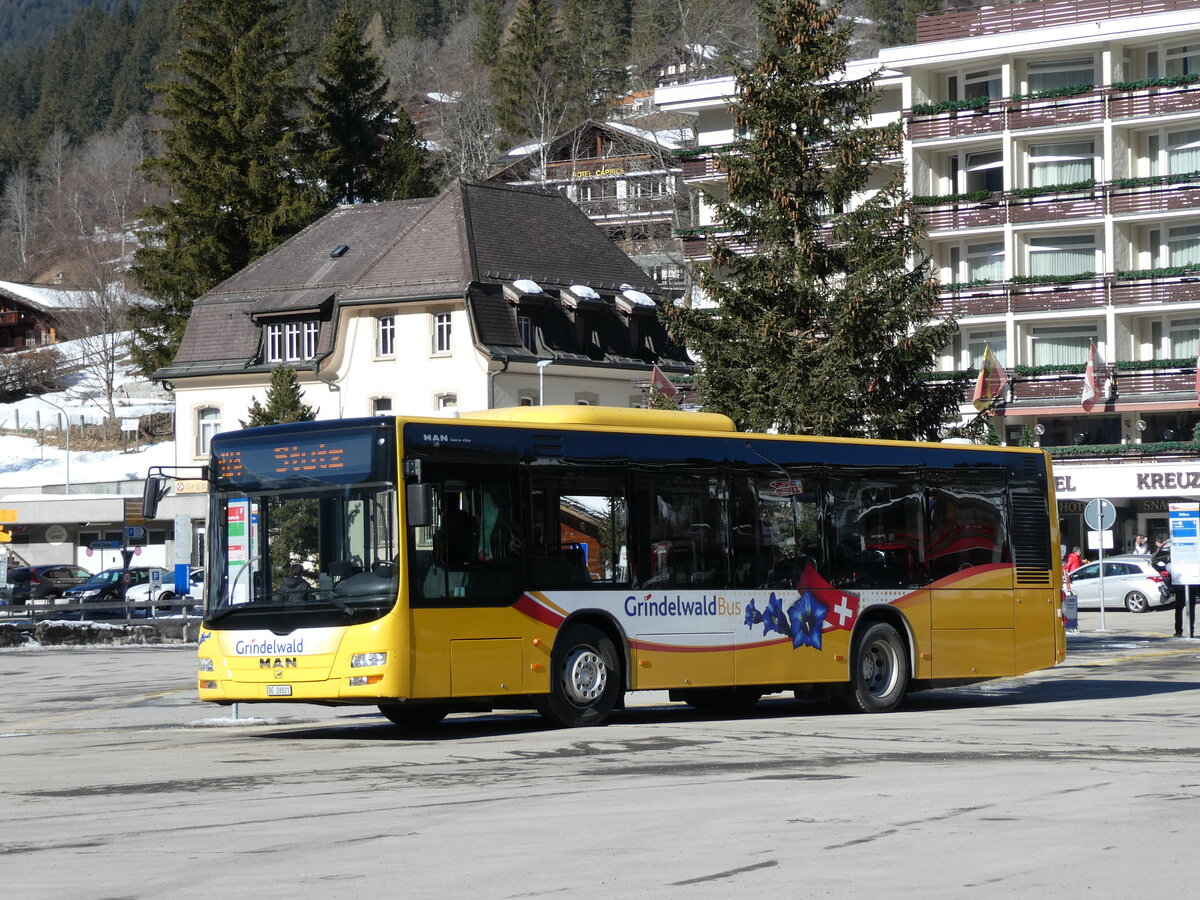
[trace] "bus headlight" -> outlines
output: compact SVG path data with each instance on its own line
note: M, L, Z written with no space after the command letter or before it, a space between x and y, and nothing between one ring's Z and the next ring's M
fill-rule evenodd
M201 657L199 660L199 671L204 672L214 672L214 663L212 659Z
M365 653L353 654L351 662L351 668L384 666L387 661L387 654L382 652L373 652L369 653Z

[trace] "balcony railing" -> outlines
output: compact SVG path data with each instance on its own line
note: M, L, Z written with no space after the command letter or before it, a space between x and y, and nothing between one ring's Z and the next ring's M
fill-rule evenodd
M931 140L1063 125L1160 116L1200 111L1200 83L1183 86L1163 86L1130 90L1102 87L1071 97L1017 100L998 98L979 110L960 110L931 114L915 114L910 110L905 112L907 135L911 141Z
M1149 368L1132 370L1110 366L1096 376L1102 393L1092 411L1116 409L1124 403L1145 405L1148 400L1168 401L1195 397L1195 367ZM1064 373L1048 375L1028 376L1012 375L1003 407L1007 414L1019 415L1045 406L1080 406L1083 380L1083 373ZM974 387L972 382L964 392L962 403L970 403Z
M1110 307L1119 309L1142 305L1194 304L1200 301L1200 275L1136 279L1120 278L1114 275L1103 275L1092 279L1065 285L1019 284L1007 283L946 291L940 296L939 311L942 315L953 314L959 318L990 315L1088 309L1101 310Z
M1080 190L1059 192L1027 198L1012 192L996 194L982 201L952 201L942 205L920 207L929 231L955 231L967 228L999 227L1009 223L1015 224L1095 218L1107 215L1121 216L1195 209L1200 211L1200 182L1177 184L1150 184L1131 187L1114 183L1102 184Z
M1058 0L1058 2L1042 2L1003 6L986 6L981 9L919 17L916 24L916 42L924 43L1104 20L1157 13L1194 7L1194 0Z

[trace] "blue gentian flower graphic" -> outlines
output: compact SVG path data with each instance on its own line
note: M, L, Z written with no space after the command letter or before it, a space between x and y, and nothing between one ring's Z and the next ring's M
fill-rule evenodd
M787 620L784 613L781 600L773 591L768 600L767 606L762 615L762 620L764 627L764 636L772 631L786 636L790 634Z
M817 650L822 650L822 631L824 622L828 612L828 607L819 601L809 592L805 591L801 596L788 610L790 629L794 649L804 646L810 646Z
M751 627L762 622L763 618L762 614L758 611L755 605L756 601L752 598L747 606L744 623L747 627Z

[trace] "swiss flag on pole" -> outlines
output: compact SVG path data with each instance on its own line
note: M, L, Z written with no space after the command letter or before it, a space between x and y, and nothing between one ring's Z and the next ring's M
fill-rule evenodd
M1195 379L1196 388L1198 397L1198 404L1200 404L1200 349L1198 349L1197 360L1197 369Z
M652 385L669 398L673 398L680 392L675 386L659 368L655 365L652 372Z
M1009 380L1007 373L992 353L989 346L986 344L972 400L974 406L981 411L988 407L999 395Z
M1104 366L1101 359L1098 364L1095 342L1091 342L1089 351L1081 397L1081 406L1086 412L1090 412L1094 406L1098 391L1095 372L1097 364Z

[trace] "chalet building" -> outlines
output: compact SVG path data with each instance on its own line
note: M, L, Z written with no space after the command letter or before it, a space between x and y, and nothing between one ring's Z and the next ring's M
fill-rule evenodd
M255 397L262 400L273 369L284 363L297 369L307 401L322 419L397 413L426 415L540 403L642 406L653 365L674 374L691 371L685 351L670 341L660 321L656 285L574 205L556 191L456 182L436 198L339 207L197 300L175 360L153 376L172 385L176 398L179 463L203 462L213 433L239 427Z
M545 144L523 145L505 155L488 181L513 185L537 185L560 190L671 296L678 296L685 290L682 248L675 231L692 225L692 213L679 162L671 153L692 137L690 128L671 127L654 129L621 122L587 121Z
M85 304L84 296L78 291L49 285L14 283L0 281L0 352L29 349L55 343L71 334L70 318Z
M940 361L943 371L977 369L987 346L1012 377L993 408L992 422L1003 441L1036 440L1054 455L1065 542L1084 544L1080 514L1087 499L1105 496L1119 507L1114 549L1128 548L1136 532L1165 538L1169 501L1199 498L1200 460L1190 439L1200 418L1196 374L1200 334L1200 2L1196 0L1115 0L1102 4L1048 0L935 15L918 20L917 44L880 50L879 58L852 62L851 73L881 72L877 120L905 122L904 162L910 191L926 215L929 252L943 286L942 311L956 315L962 332ZM719 191L723 177L712 150L732 141L733 80L727 77L658 89L659 107L695 115L698 150L682 161L685 182ZM1098 352L1097 397L1089 412L1080 405L1085 367L1092 346ZM707 258L702 232L685 238L685 254ZM699 225L712 224L711 211L701 205ZM976 412L964 396L963 419Z

